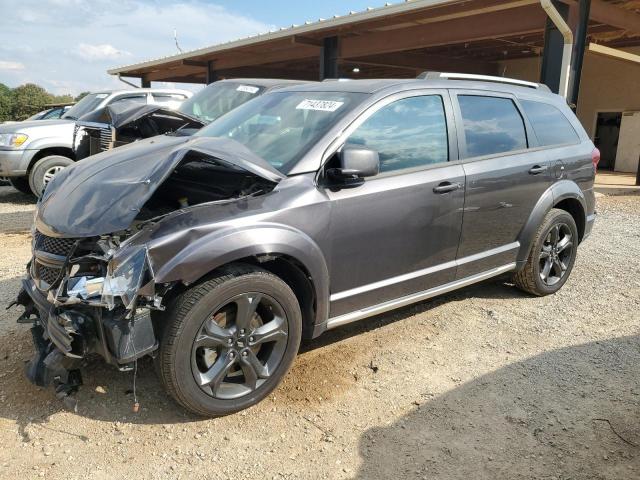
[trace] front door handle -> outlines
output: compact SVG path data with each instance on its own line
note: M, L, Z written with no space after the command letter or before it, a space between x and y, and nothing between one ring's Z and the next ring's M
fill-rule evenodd
M536 165L530 169L528 173L532 175L537 175L546 171L548 168L549 167L545 166Z
M433 192L437 194L444 194L452 192L461 188L463 186L459 183L445 182L443 182L433 189Z

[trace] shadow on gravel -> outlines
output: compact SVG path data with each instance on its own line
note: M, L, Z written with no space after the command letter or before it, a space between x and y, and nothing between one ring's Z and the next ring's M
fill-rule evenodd
M392 426L371 428L360 439L360 454L364 463L356 479L414 478L457 479L461 478L488 479L504 478L533 479L588 479L640 478L640 336L618 338L551 351L508 366L476 379L419 406Z
M0 203L10 203L20 205L36 205L36 198L35 196L22 193L10 186L0 186Z
M345 362L355 368L359 365L359 356L369 353L353 351L337 343L348 338L379 328L427 311L444 303L464 300L471 297L510 298L522 296L519 291L502 283L487 283L346 326L330 332L313 341L304 344L290 374L285 379L283 384L275 393L289 405L307 406L311 402L325 401L333 396L331 388L343 389L354 383L349 367L345 368ZM155 373L152 359L146 358L138 362L136 390L141 409L138 414L133 414L133 372L121 373L97 356L89 360L82 371L84 384L76 396L78 400L78 415L102 421L141 424L171 424L198 421L203 419L187 413L166 394ZM30 335L25 327L3 334L0 343L0 417L15 420L25 442L29 440L27 426L34 422L46 429L48 417L64 410L63 404L55 398L53 388L40 388L30 384L23 374L24 365L33 353ZM2 314L3 321L14 321L22 311L16 308Z
M447 303L463 301L472 298L497 299L521 299L531 298L531 296L519 290L505 280L505 279L491 280L405 307L343 326L334 330L328 331L316 339L302 344L300 351L302 353L319 348L377 329L425 312Z

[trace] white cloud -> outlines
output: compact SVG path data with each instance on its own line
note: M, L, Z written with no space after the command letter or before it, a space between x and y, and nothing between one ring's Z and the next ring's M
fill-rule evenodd
M180 47L185 51L265 32L272 27L248 17L229 12L225 8L205 0L121 0L117 3L110 0L0 0L0 12L14 12L14 16L0 15L0 58L19 58L24 69L3 69L1 82L13 87L28 81L37 83L54 93L78 93L82 91L124 87L122 83L106 73L107 69L117 66L177 54L172 32L176 28Z
M10 61L0 61L0 70L23 70L25 69L25 65L23 63Z
M90 61L110 59L111 60L126 56L131 56L130 52L120 50L109 44L92 45L84 43L80 43L77 48L76 52L80 57Z

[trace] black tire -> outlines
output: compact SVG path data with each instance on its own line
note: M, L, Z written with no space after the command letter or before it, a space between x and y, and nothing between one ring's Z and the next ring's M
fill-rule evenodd
M228 415L252 406L266 397L280 382L289 369L297 354L301 339L302 324L300 308L296 297L288 285L275 275L252 266L234 264L212 278L189 289L174 298L155 323L163 323L159 350L156 359L156 369L167 392L182 406L195 414L210 417ZM251 343L262 334L258 329L247 329L240 344L240 332L245 332L236 326L239 316L239 304L231 300L257 294L260 302L254 310L257 314L249 314L264 328L285 316L286 334L278 327L278 340L259 344L256 351L251 357ZM213 347L198 347L196 342L207 336L212 321L217 323L220 312L226 312L224 328L218 331L230 332L235 330L233 343L226 337L217 336L212 332L210 337L221 343ZM251 362L246 359L258 359L264 350L266 354L259 362L264 369L272 361L278 361L267 368L271 371L265 376L253 377L253 382L247 377L245 369ZM203 385L202 378L211 378L214 370L221 372L225 372L214 377L222 380ZM246 392L233 398L225 398L223 393L244 390ZM213 355L209 365L202 365L204 354L200 351L204 348L206 355ZM216 365L229 363L233 366L215 369ZM230 313L229 305L235 305L236 313ZM271 307L265 309L263 301L270 302ZM266 372L252 366L253 372ZM279 359L272 357L277 351ZM234 320L229 328L229 319Z
M574 219L568 212L558 209L551 209L545 217L535 235L533 244L528 258L525 267L514 276L515 285L522 290L537 296L545 296L557 292L566 282L569 277L575 262L578 244L578 231ZM559 236L554 240L556 230ZM550 269L545 268L551 263Z
M69 166L73 164L73 160L63 156L57 155L51 155L38 160L32 168L29 174L29 183L31 190L38 198L42 196L43 191L47 183L53 178L51 175L55 175L55 171Z
M8 180L12 187L21 192L32 196L32 191L29 184L28 178L26 177L9 177Z

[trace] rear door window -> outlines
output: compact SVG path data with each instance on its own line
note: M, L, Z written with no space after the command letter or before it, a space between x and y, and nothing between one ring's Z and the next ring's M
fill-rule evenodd
M475 95L458 95L458 100L461 111L468 158L489 155L497 154L526 149L528 145L525 124L514 102L509 98Z
M522 107L534 130L539 142L540 146L548 146L579 143L579 137L575 130L569 121L561 111L552 105L535 101L521 100Z
M380 159L380 173L426 166L447 161L449 156L446 117L442 96L436 95L411 97L395 101L381 108L374 113L349 136L346 144L363 146L377 151Z

